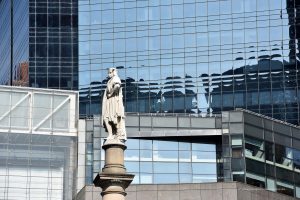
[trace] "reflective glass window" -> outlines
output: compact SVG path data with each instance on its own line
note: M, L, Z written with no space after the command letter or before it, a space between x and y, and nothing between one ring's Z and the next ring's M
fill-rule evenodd
M265 141L265 153L266 161L274 162L274 147L273 143L272 143Z
M165 151L153 151L153 160L156 161L178 161L178 151L169 151L163 150Z
M281 165L285 167L292 168L293 166L293 150L290 148L277 144L275 144L275 159L276 163Z
M143 173L153 173L153 169L152 162L140 162L140 172Z
M154 178L153 176L154 182L155 184L166 183L172 183L180 181L178 179L178 174L167 174L161 173L163 174L154 174Z
M264 150L264 142L258 139L249 137L245 137L245 156L253 159L260 160L264 160L265 155Z
M203 151L216 151L216 147L215 144L202 144L192 143L192 150Z
M168 162L153 162L153 167L154 173L178 173L178 163Z
M178 150L178 142L164 141L160 141L154 140L153 143L153 150Z
M195 174L216 174L217 170L216 172L216 165L213 163L192 163L192 172Z

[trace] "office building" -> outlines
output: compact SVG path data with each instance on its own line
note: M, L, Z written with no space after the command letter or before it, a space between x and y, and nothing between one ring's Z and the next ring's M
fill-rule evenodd
M0 97L2 101L0 103L0 199L28 200L37 199L58 200L71 199L76 195L77 149L78 93L69 91L42 89L37 89L25 87L16 87L0 86Z
M0 0L0 39L0 63L1 67L0 74L0 84L5 85L13 85L46 88L77 90L78 86L78 21L77 17L78 13L78 0L41 0L37 1L29 0ZM24 70L24 63L28 64L28 69ZM20 78L20 71L24 75Z
M124 84L125 110L129 112L148 113L193 113L207 115L237 108L243 108L272 117L295 124L299 124L299 73L297 69L299 57L298 26L299 1L293 0L257 1L249 0L209 0L123 1L89 1L79 0L79 66L80 114L84 116L101 113L99 103L102 96L107 74L107 67L117 67Z

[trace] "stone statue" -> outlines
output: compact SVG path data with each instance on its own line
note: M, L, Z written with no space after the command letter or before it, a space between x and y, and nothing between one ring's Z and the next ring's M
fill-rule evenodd
M107 82L107 86L103 96L102 107L102 124L108 134L107 141L114 140L118 140L124 143L127 139L125 127L125 119L123 102L123 98L121 85L121 81L118 75L117 74L117 69L115 68L110 68L109 67L108 72L109 81Z

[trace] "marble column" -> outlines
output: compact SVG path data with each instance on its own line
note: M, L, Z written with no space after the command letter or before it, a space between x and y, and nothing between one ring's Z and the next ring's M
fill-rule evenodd
M132 181L135 175L126 173L126 169L124 165L124 152L126 149L126 145L118 140L107 140L102 147L105 152L105 164L101 172L100 171L94 180L94 185L97 187L101 187L102 191L101 195L103 200L125 200L126 193L125 190L129 185Z

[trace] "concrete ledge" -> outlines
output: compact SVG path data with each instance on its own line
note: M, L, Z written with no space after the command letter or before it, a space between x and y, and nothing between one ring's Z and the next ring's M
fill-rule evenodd
M210 183L188 184L168 184L158 185L154 184L134 185L129 186L126 191L127 193L126 200L200 200L206 199L213 200L280 200L296 200L296 198L263 189L245 184L236 182L220 182L216 183ZM101 200L100 192L102 190L93 186L85 186L77 195L76 200Z

